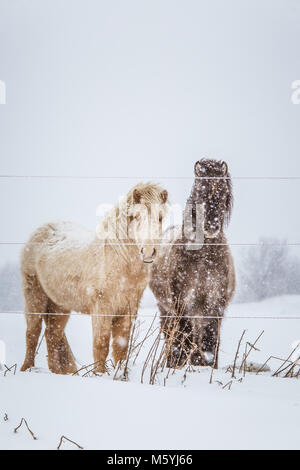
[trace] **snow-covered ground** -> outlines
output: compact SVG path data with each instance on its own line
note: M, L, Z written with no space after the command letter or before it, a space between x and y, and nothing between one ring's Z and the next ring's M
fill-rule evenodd
M140 381L144 362L155 335L146 342L134 365L130 363L128 381L114 380L114 373L100 377L81 377L86 370L81 371L79 376L59 376L50 373L47 368L45 345L43 341L37 356L36 369L25 373L0 371L0 449L56 449L61 435L65 435L86 449L139 449L143 448L162 449L210 449L255 448L284 449L300 448L300 380L293 378L272 377L272 373L279 367L280 361L276 359L269 360L270 371L257 373L236 373L233 380L227 368L233 363L238 342L244 329L247 329L241 345L240 364L247 340L252 344L264 329L263 334L249 357L249 361L262 364L271 356L286 358L291 352L295 343L300 339L300 320L290 318L300 316L300 295L270 299L256 304L232 304L227 312L227 318L223 323L219 371L214 371L210 385L211 368L196 368L192 371L184 369L168 375L166 370L157 374L154 385L149 385L149 368ZM16 363L18 370L23 362L25 323L22 315L0 315L0 339L5 342L7 367ZM67 335L79 365L92 364L91 333L90 319L86 316L72 316L67 328ZM156 309L148 307L140 310L140 338L145 335ZM16 433L12 432L23 416L38 440L33 439L24 425ZM74 444L64 442L62 448L74 448Z

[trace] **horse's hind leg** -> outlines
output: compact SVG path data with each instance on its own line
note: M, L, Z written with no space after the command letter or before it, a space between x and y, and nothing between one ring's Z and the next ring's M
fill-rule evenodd
M42 316L35 314L30 314L26 313L26 322L27 326L26 333L26 353L25 357L24 362L20 370L23 371L35 366L35 355L38 342L41 331L42 325Z
M51 372L59 374L70 374L76 372L77 369L73 354L67 340L64 330L69 318L69 312L66 312L50 301L48 308L48 314L45 319L46 327L45 335L47 344L48 356L48 365Z
M21 368L21 371L25 371L29 368L34 367L36 350L42 326L42 316L38 313L46 313L47 307L48 299L35 275L29 275L23 274L23 288L25 299L25 312L27 328L26 331L26 353L24 362Z

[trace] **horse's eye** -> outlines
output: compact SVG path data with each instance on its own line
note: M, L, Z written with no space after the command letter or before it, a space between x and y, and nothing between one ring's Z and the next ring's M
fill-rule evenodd
M163 219L162 215L160 215L159 218L159 222L161 223Z
M130 217L129 215L129 222L131 223L135 218L135 217L131 215Z

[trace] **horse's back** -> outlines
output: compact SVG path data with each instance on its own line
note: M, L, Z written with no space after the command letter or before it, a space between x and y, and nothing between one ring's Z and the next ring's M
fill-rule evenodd
M35 264L37 255L41 250L44 244L49 240L52 228L51 224L49 223L44 225L37 228L31 235L24 247L21 254L21 270L24 274L28 274L32 275L36 274Z
M21 259L21 268L22 272L35 275L37 263L40 258L46 258L55 256L55 252L60 253L66 252L80 246L83 247L92 241L93 237L92 233L78 225L70 222L58 221L54 221L45 224L37 228L31 235L28 241L22 250Z

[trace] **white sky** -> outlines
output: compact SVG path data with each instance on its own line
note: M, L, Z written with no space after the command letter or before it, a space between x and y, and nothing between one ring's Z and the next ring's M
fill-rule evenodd
M291 103L292 82L300 78L300 3L296 0L186 0L116 0L112 1L92 0L0 0L0 79L6 81L6 105L0 105L0 174L61 175L140 176L146 181L155 176L192 176L194 161L204 156L227 160L232 176L300 176L300 106ZM138 179L126 180L0 180L1 241L22 242L36 226L46 221L59 218L76 221L92 228L96 226L96 206L101 203L115 203ZM291 242L300 242L299 208L300 181L272 181L234 180L235 208L229 231L230 241L234 243L256 242L261 235L284 238ZM185 203L193 180L171 180L159 178L169 191L173 202ZM3 261L16 256L20 247L1 246L0 257Z

